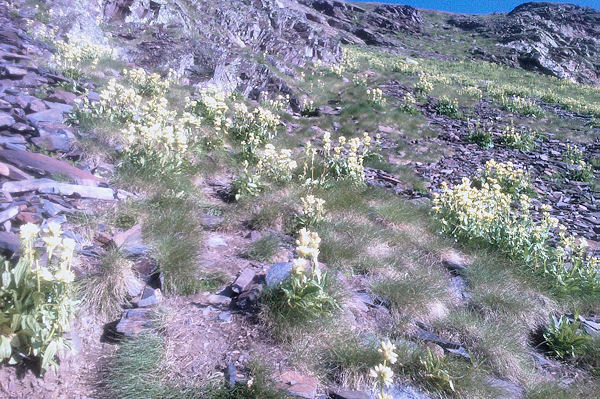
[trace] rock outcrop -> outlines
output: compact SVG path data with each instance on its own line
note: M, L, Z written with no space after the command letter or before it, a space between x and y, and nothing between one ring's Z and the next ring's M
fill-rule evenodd
M83 25L96 25L95 18L110 24L119 44L118 51L126 60L140 66L165 70L170 68L187 78L191 84L215 84L228 91L236 90L255 99L262 90L291 94L282 76L295 76L295 67L303 67L310 63L332 64L341 59L340 43L364 45L399 46L394 36L399 32L419 32L421 24L420 11L408 6L386 5L364 8L344 2L327 0L257 0L251 1L235 0L224 2L201 0L192 2L181 0L165 1L143 0L109 0L105 2L76 0L73 4L60 0L53 0L47 5L59 14L67 15L61 26L63 32L84 32ZM87 27L86 35L100 42L107 40L98 36L95 29Z
M600 11L589 8L566 4L538 3L524 3L507 14L488 16L454 16L449 19L449 23L468 31L473 31L497 41L497 49L491 52L479 49L477 53L490 60L502 62L514 67L518 67L578 82L596 85L600 83Z

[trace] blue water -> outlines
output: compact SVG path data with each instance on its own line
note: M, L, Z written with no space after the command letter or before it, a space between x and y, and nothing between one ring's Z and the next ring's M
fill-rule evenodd
M411 5L416 8L438 10L459 13L482 14L487 14L495 12L506 12L510 11L520 4L526 1L512 0L440 0L436 1L432 0L381 0L376 2ZM574 0L570 1L551 1L556 3L564 2L600 9L600 0ZM353 0L357 2L362 0Z

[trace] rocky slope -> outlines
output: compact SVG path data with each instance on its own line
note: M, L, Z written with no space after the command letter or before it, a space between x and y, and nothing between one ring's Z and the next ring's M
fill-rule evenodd
M516 398L545 396L538 386L576 390L597 392L597 378L588 368L574 362L555 360L538 343L534 329L544 327L549 315L570 312L573 304L530 282L499 254L494 258L442 238L420 223L430 220L429 199L443 181L453 183L475 175L486 160L512 161L528 168L537 191L534 206L537 212L543 202L576 237L588 237L592 250L600 251L600 200L596 183L600 156L598 114L579 114L531 95L539 116L504 109L490 89L514 80L443 70L450 63L428 64L433 59L453 60L456 54L438 53L419 42L424 36L450 47L441 33L453 27L494 40L504 34L499 21L513 21L514 40L465 58L482 57L542 72L594 83L597 27L589 22L598 13L574 6L526 5L507 15L469 17L423 12L410 7L321 0L233 0L224 2L201 0L49 0L41 10L18 0L14 9L0 3L0 250L6 256L18 255L20 225L58 222L74 240L81 263L74 267L77 282L99 275L104 282L115 276L101 265L117 249L131 263L126 296L111 320L84 309L74 322L69 336L77 353L61 355L59 371L43 376L0 364L0 398L62 398L168 397L140 390L120 397L105 382L124 337L150 331L168 340L168 367L154 371L149 365L129 368L130 375L145 370L142 389L164 379L202 385L207 378L248 387L249 360L256 357L273 368L279 387L295 397L336 399L373 398L368 374L373 339L389 335L406 352L398 363L398 379L389 391L394 399L447 397ZM373 157L365 169L367 185L330 185L315 192L327 198L327 217L321 226L322 260L342 301L340 315L315 331L299 330L300 349L281 342L264 319L262 292L291 274L295 237L290 229L300 195L307 190L300 179L285 185L272 184L257 197L231 203L232 180L241 175L240 144L232 139L198 152L198 176L178 176L192 194L187 202L156 173L142 188L122 177L124 127L99 120L92 128L69 118L81 99L97 103L111 78L126 82L125 68L174 69L180 77L166 95L175 107L181 107L180 96L199 98L198 87L213 83L256 100L266 91L291 94L273 144L290 149L301 170L306 140L319 147L326 131L349 137L365 134L380 138L381 158ZM52 65L53 43L71 33L115 48L119 57L94 66L73 81ZM592 182L569 180L570 167L562 157L574 138L592 168ZM503 129L514 119L517 127L533 125L537 131L534 149L514 149L503 142ZM170 291L165 283L184 263L194 270L195 294ZM555 64L521 62L523 47L537 33L546 47L543 55ZM490 132L493 148L482 148L469 139L475 122L496 123ZM598 302L583 306L582 322L589 335L600 335ZM373 52L360 66L343 62L343 44L354 44ZM169 269L168 249L187 239L193 241L192 255ZM460 96L457 116L440 107L442 95ZM355 356L350 347L348 369L333 335L358 348ZM159 333L151 322L157 307L170 316ZM416 91L423 75L437 80L428 95ZM182 220L158 217L161 213L181 215L195 228L174 231ZM439 391L440 378L455 379L457 393ZM273 255L252 257L251 253L274 241ZM176 227L164 230L165 244L158 246L151 230L161 231L169 223ZM46 25L59 28L50 35L32 35L33 30ZM301 108L300 96L315 100L314 113ZM520 71L523 79L533 76L540 87L554 80ZM586 58L576 66L559 63L565 56ZM210 122L194 134L218 135ZM550 23L553 7L566 13ZM572 96L591 101L592 91ZM514 58L501 56L507 47L516 52ZM318 66L336 63L342 72ZM370 96L381 90L380 105ZM467 98L466 89L476 90L473 98ZM565 131L565 137L555 137L556 129ZM424 353L436 356L427 364ZM560 33L564 40L546 39Z
M497 41L496 49L490 51L479 49L478 52L488 59L502 62L514 67L518 67L551 75L560 78L596 85L600 83L600 11L568 4L536 3L524 3L507 14L494 16L452 16L448 22L465 30Z
M341 59L340 44L375 45L397 52L412 51L399 38L409 36L415 38L430 35L430 26L420 11L408 6L352 3L329 0L267 0L222 2L178 0L163 2L144 0L117 0L82 2L57 1L48 2L48 7L67 16L61 25L64 32L80 32L99 41L107 41L95 21L103 19L121 43L122 51L132 63L148 67L166 69L171 68L188 77L192 83L209 81L231 90L237 90L255 97L264 89L292 93L279 77L294 74L294 68L316 62L331 63ZM455 15L440 13L444 30L454 26L464 30L466 35L491 39L496 45L489 48L471 47L472 57L482 58L585 83L596 84L600 83L599 42L600 13L592 9L570 5L543 3L525 3L507 14L484 16Z

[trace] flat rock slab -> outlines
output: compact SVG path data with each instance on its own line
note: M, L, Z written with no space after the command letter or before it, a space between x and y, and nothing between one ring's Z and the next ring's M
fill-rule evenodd
M10 115L6 113L2 112L0 112L0 128L4 128L9 127L15 123L15 122L14 118Z
M59 109L48 109L43 111L34 113L27 115L27 119L32 122L36 123L43 122L62 122L64 118L63 117L63 111Z
M283 389L287 390L290 395L308 399L314 399L316 395L318 382L316 378L300 374L294 371L285 371L279 376L280 386Z
M21 169L35 172L40 174L61 175L67 176L74 182L82 185L95 186L105 182L105 180L73 166L68 163L42 154L25 151L7 150L0 150L0 160L13 165Z
M32 139L32 142L38 147L44 150L49 151L58 151L65 152L69 151L70 147L69 140L65 135L58 134L55 134L42 137L36 137Z
M32 179L20 181L7 182L2 185L2 190L11 193L18 193L31 191L35 191L46 194L56 194L66 196L73 196L81 198L85 198L103 200L115 200L115 194L113 190L109 188L78 185L57 182L50 179Z
M208 238L206 242L206 246L211 249L215 249L221 247L227 247L228 245L224 238L218 235L213 235Z

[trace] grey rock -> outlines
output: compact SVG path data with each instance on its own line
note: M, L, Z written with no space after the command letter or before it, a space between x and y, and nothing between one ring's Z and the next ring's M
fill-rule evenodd
M4 112L0 112L0 128L6 128L11 126L15 123L15 119L13 117L8 114Z
M4 231L0 231L0 251L4 254L9 256L20 251L20 241L17 235L10 232Z
M55 134L39 137L32 138L32 142L38 147L47 151L60 151L65 152L69 151L70 147L68 138L65 135Z
M222 307L229 307L231 303L232 299L230 297L223 295L215 294L211 294L206 298L206 302L210 305Z
M417 323L418 325L415 329L412 335L413 337L426 342L430 342L436 344L440 346L446 351L451 353L465 358L470 360L470 356L468 352L461 344L446 340L442 338L437 334L429 330L429 328L421 323Z
M84 198L103 200L115 200L113 190L109 188L86 186L63 183L60 183L50 179L32 179L23 181L7 182L2 185L2 190L12 193L18 193L30 191L36 191L40 193L51 194L57 194L65 196L74 196Z
M232 321L232 315L230 312L226 311L223 311L219 313L218 318L221 322L227 323L231 323Z
M134 298L140 296L143 292L146 286L146 284L142 281L135 275L132 273L128 277L125 284L126 290L129 298Z
M509 13L500 15L492 19L484 19L473 16L454 16L449 19L449 23L467 31L484 36L497 38L498 42L495 51L489 52L479 49L474 51L474 55L491 61L504 63L514 67L518 67L562 78L589 84L600 84L600 69L594 60L600 55L600 12L591 8L577 6L569 4L558 4L529 2L518 6Z
M141 308L153 306L158 304L162 302L163 297L160 289L154 289L148 286L146 286L143 291L141 297L139 301L137 301L136 305Z
M235 365L231 363L228 363L224 373L225 379L225 383L230 387L234 387L236 383L237 381L238 383L237 371Z
M0 76L6 77L12 79L19 79L21 78L27 74L27 70L16 66L9 65L5 65L5 66L0 67Z
M391 394L393 399L432 399L431 397L420 392L416 389L410 386L401 384L397 384L390 387L387 393Z
M207 241L206 240L206 245L208 248L215 249L221 247L226 247L228 246L227 242L220 236L218 235L214 235L210 237L209 237Z
M273 288L285 280L289 277L293 266L292 262L279 262L270 266L270 267L265 277L266 284L268 288Z
M48 217L53 217L57 215L61 212L63 211L63 207L60 206L50 201L46 200L42 200L41 202L44 215Z
M214 215L208 214L202 214L201 217L201 222L204 228L211 230L215 229L217 227L222 223L223 219L222 217Z
M466 270L466 266L460 262L454 259L445 258L442 262L445 267L450 271L454 273L458 274Z
M329 398L334 399L370 399L370 397L367 393L360 391L333 390L332 389L329 393Z
M487 382L493 389L498 391L499 395L498 397L504 399L521 399L525 397L525 390L521 387L509 381L495 378L489 376L486 380Z
M63 113L71 113L73 110L73 106L71 105L60 102L58 102L44 101L45 105L50 109L52 109L60 111Z
M252 282L255 276L255 272L249 268L247 268L242 271L238 277L232 285L231 288L234 293L239 294L245 290Z
M27 115L27 119L31 121L36 123L43 122L62 122L64 118L63 117L63 112L57 109L48 109L48 110L37 112Z
M19 207L17 206L12 206L7 209L0 212L0 223L3 223L11 219L16 216L19 212Z

